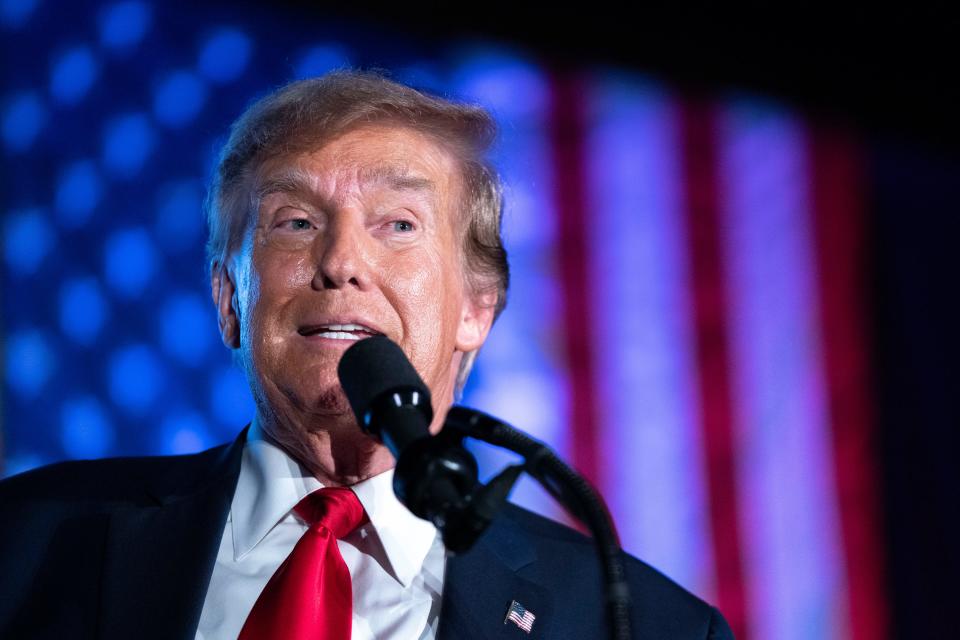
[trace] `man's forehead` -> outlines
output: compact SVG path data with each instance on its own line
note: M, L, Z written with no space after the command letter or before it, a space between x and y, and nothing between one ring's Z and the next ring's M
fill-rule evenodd
M316 144L311 148L302 148L290 153L282 153L269 158L255 172L258 182L272 181L290 184L318 183L318 177L327 180L354 180L361 186L384 186L397 189L416 189L437 188L437 182L455 181L459 176L459 165L452 150L437 140L413 128L404 126L370 125L353 129Z

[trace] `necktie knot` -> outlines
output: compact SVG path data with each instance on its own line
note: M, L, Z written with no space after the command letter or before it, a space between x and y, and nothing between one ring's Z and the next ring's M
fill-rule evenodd
M367 520L366 514L362 505L354 492L348 488L342 487L327 487L313 492L305 497L294 507L294 511L310 525L311 529L323 527L329 530L335 538L340 539L344 538Z

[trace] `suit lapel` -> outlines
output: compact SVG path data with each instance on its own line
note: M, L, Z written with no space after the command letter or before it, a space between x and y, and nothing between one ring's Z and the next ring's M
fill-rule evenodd
M239 473L241 455L245 438L242 434L232 445L219 451L215 460L205 457L189 459L191 464L171 464L146 492L154 499L151 504L125 507L114 512L111 518L106 545L100 634L104 638L194 638L196 629ZM196 487L185 487L183 477L196 479L198 465L208 465Z
M521 569L537 560L535 552L523 534L502 517L484 535L468 553L451 558L447 563L437 640L525 639L548 638L553 602L548 588L520 576ZM536 616L531 632L527 633L511 622L504 622L509 606L514 599Z

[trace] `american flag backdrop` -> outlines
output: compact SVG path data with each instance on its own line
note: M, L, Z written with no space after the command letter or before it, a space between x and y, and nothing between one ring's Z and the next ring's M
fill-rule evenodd
M202 196L213 155L229 124L251 98L285 81L346 65L388 67L399 80L489 106L503 127L494 156L507 184L504 230L513 274L508 306L481 353L462 402L497 415L552 445L603 492L625 548L719 607L741 640L885 638L888 618L878 518L864 296L865 200L861 143L848 131L823 127L788 105L748 94L690 95L659 79L605 67L560 71L524 52L482 43L452 43L441 52L390 48L360 25L304 25L285 12L199 10L187 21L165 2L78 2L68 15L45 2L5 2L2 25L5 76L0 103L6 185L3 206L3 464L7 475L59 459L194 451L230 439L245 425L252 409L242 377L219 344L203 272ZM566 518L539 488L524 480L514 499L559 519ZM478 446L483 468L492 472L507 457ZM288 35L282 51L270 39L278 28Z
M696 99L674 94L660 83L602 72L572 77L542 76L543 109L529 129L540 165L518 183L515 173L505 170L518 202L536 204L535 213L512 207L507 234L517 271L510 305L514 305L485 348L478 377L467 399L555 444L605 494L626 548L720 606L740 638L878 638L886 631L877 519L865 338L862 331L864 286L861 172L857 142L840 132L819 130L784 106L748 97ZM528 503L550 511L546 498L529 488ZM524 351L534 363L522 370Z

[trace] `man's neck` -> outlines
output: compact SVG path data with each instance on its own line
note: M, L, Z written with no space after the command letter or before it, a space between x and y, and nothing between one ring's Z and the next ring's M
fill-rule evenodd
M276 419L265 418L259 411L251 426L251 437L264 439L279 447L308 470L325 486L349 486L377 475L395 466L395 459L386 447L365 434L355 424L352 430L343 428L315 428L301 430L297 427L281 425Z

